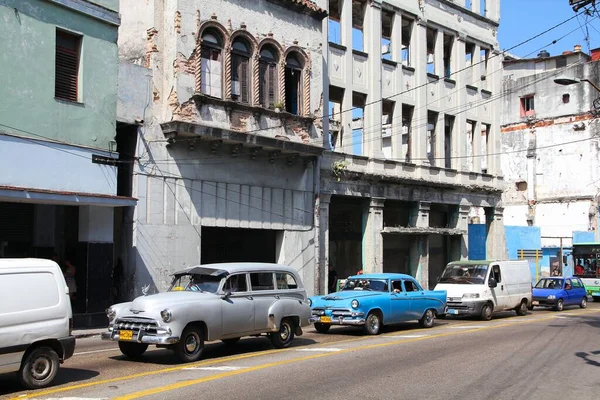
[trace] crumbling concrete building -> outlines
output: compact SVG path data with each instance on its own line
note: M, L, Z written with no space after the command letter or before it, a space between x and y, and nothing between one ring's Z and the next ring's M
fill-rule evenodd
M326 112L332 150L324 155L322 165L320 203L320 275L328 275L327 267L329 263L341 278L362 269L366 272L400 272L412 274L426 287L434 286L447 261L468 258L505 258L501 196L503 182L500 166L500 104L497 100L501 90L502 68L497 39L500 11L500 0L474 1L424 0L414 1L386 0L328 0L327 50L326 54L329 82L325 89L329 100Z
M138 200L137 207L124 215L126 226L122 238L122 257L126 265L122 291L128 295L166 289L172 272L191 265L231 261L256 261L285 263L298 269L310 294L315 291L315 270L317 249L315 212L319 189L320 157L324 149L321 117L323 104L323 70L322 28L326 10L307 0L233 0L215 1L193 0L122 0L121 7L122 24L119 33L120 77L119 119L124 148L131 147L135 157L131 159L131 192Z

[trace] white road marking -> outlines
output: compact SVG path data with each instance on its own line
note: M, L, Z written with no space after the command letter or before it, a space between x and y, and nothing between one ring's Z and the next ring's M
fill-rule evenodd
M395 335L385 336L383 337L390 338L417 338L429 336L426 334L413 334L411 335Z
M449 328L454 329L471 329L484 328L489 327L486 325L472 325L468 326L452 326Z
M117 348L112 348L110 349L104 349L91 351L79 352L73 354L74 356L79 355L91 354L103 352L114 351L119 351L119 349Z
M295 351L304 352L337 352L343 350L339 348L301 348L303 349L298 349Z
M182 369L184 370L203 370L222 371L232 371L239 370L245 368L245 367L224 366L216 366L214 367L192 367Z

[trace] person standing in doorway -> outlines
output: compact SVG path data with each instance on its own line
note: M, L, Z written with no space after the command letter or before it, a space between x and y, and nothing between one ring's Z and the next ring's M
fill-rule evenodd
M75 278L76 272L76 267L69 261L71 260L65 259L65 270L64 274L67 285L69 289L69 294L71 301L72 308L76 299L77 287Z
M338 276L338 275L336 271L331 264L329 264L328 285L328 293L332 293L336 291L336 287Z

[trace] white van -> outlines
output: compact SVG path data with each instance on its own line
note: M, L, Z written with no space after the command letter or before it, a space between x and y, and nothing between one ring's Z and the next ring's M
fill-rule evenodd
M75 344L75 337L71 335L72 329L72 313L67 284L58 265L54 261L39 259L0 259L0 373L17 372L19 380L23 386L29 389L41 388L51 383L58 372L59 364L73 355Z
M526 260L516 261L457 261L449 263L443 272L434 290L447 290L447 315L478 315L485 320L490 320L493 313L514 309L519 316L526 314L532 300L532 285L529 265Z

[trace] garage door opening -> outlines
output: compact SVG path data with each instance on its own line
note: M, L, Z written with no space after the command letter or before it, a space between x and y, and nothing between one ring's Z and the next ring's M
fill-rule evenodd
M276 263L276 238L278 231L270 230L247 229L233 228L202 227L201 256L201 264L232 262L259 262Z

